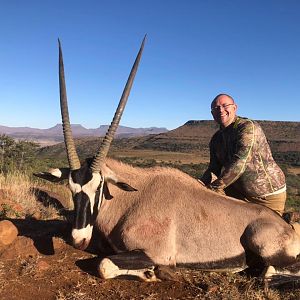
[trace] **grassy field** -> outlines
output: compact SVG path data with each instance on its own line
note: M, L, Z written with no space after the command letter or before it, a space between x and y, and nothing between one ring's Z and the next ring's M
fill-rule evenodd
M133 158L141 160L150 160L152 159L156 161L156 163L162 163L160 162L171 163L195 164L201 163L205 164L209 162L209 157L194 153L185 153L164 151L144 150L137 150L131 149L133 150L111 151L110 156L119 159L129 158Z

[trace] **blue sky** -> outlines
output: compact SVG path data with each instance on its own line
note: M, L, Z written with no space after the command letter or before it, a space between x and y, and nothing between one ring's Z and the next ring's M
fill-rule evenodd
M138 127L158 126L172 129L180 126L189 120L211 119L210 104L215 95L224 92L232 95L237 102L239 115L261 120L275 120L300 121L300 0L254 0L250 1L208 0L148 0L64 1L2 0L0 12L0 97L1 101L0 124L8 126L27 126L41 128L49 128L60 122L58 79L58 60L57 37L62 41L71 123L79 123L88 128L95 128L102 124L110 123L124 86L143 37L147 32L147 40L137 76L121 122L123 126Z

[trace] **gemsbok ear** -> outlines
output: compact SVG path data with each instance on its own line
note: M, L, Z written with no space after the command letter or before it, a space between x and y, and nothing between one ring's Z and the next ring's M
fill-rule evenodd
M101 171L101 172L104 177L104 181L107 183L108 183L112 184L125 191L136 191L138 190L128 184L120 180L113 170L111 170L108 166L104 165ZM108 190L108 187L107 188Z
M116 182L115 185L119 188L125 191L136 191L138 190L128 184L123 182Z
M110 183L115 185L119 188L125 191L136 191L138 190L134 188L126 183L122 182L119 182L109 181ZM104 196L106 200L110 200L114 198L113 197L110 193L107 182L105 180L104 184L103 189Z
M134 191L138 191L137 189L124 182L119 181L116 177L105 177L104 180L105 180L105 184L104 186L107 194L111 196L109 192L109 190L107 184L108 183L112 184L118 187L119 189L130 192Z
M45 172L33 173L34 176L47 180L53 182L59 182L63 180L68 179L70 171L70 168L54 168L56 169L51 169L47 172Z

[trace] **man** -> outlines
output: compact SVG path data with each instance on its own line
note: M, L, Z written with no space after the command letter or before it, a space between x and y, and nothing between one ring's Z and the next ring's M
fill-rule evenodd
M286 186L284 174L274 160L264 132L258 123L252 120L246 118L242 118L236 115L237 106L232 97L225 94L220 94L213 99L211 106L211 112L214 119L221 127L213 136L210 142L210 162L208 168L205 172L200 180L209 188L220 193L225 193L230 196L252 202L264 205L272 209L281 215L283 214L286 198Z

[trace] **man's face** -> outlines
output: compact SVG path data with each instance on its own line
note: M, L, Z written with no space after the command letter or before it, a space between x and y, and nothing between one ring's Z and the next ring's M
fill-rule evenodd
M213 102L212 103L211 108L211 112L214 119L217 123L223 127L227 127L228 126L235 120L236 114L237 106L233 101L232 99L225 95L223 95L219 97Z

